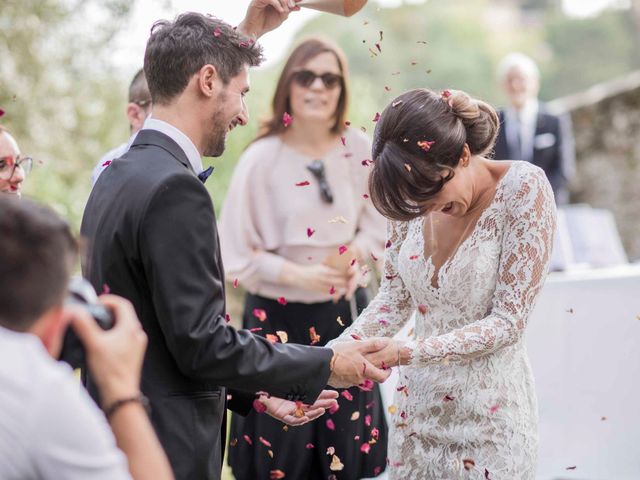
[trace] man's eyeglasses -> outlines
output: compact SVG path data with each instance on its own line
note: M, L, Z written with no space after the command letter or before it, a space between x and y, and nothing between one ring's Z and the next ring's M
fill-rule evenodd
M319 75L309 70L300 70L293 73L293 80L299 85L303 87L308 88L315 82L316 78L320 78L326 89L333 89L339 86L342 86L343 78L341 75L330 73L324 73Z
M25 176L29 174L32 168L33 164L33 158L26 156L11 157L13 156L6 156L4 157L0 157L0 178L7 179L11 179L15 172L16 168L20 167L22 169Z
M306 167L314 176L318 182L320 190L320 194L323 201L327 203L333 203L333 197L331 189L328 183L326 178L324 164L322 160L316 159L312 163Z

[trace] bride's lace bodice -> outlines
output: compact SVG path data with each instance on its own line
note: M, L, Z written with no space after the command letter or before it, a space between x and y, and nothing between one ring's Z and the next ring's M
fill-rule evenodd
M362 338L395 335L415 312L415 331L408 345L412 352L410 364L401 368L396 396L389 457L392 478L442 479L485 478L484 468L493 480L533 478L535 468L537 419L534 388L523 340L526 324L546 276L555 227L555 205L551 188L542 169L525 162L514 162L497 186L494 199L481 215L473 231L437 272L437 289L432 284L435 266L424 254L423 218L408 222L389 222L384 271L379 293L356 321L336 341L349 339L353 333Z

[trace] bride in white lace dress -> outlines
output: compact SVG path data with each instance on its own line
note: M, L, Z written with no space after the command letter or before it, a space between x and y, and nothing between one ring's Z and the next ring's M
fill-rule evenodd
M460 92L438 94L423 89L406 92L387 107L377 125L373 150L374 166L370 182L371 197L378 209L390 219L383 277L379 293L353 325L334 341L395 335L415 313L415 330L409 342L395 341L371 358L373 364L401 365L393 407L388 459L390 478L447 480L464 479L518 480L534 478L537 452L537 406L532 376L524 342L526 324L546 276L555 226L555 207L552 190L542 170L524 161L496 162L482 156L492 149L499 123L493 108Z

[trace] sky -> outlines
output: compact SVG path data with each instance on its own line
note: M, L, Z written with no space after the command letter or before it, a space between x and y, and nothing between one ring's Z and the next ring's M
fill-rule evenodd
M180 12L191 11L213 14L236 26L243 18L250 0L173 0L171 9L161 7L162 1L154 0L138 0L135 5L132 20L127 28L122 30L116 39L112 59L113 63L120 66L122 73L128 77L134 74L136 70L142 66L144 50L149 31L155 21L162 18L171 19ZM278 61L287 48L298 30L309 20L320 13L313 10L304 9L292 13L289 18L281 27L265 35L260 41L264 48L266 59L264 66L268 66L272 63ZM563 7L568 14L576 16L586 16L595 14L612 4L619 4L626 0L563 0ZM400 5L403 0L375 0L380 6L391 7ZM404 3L424 4L426 0L404 0Z

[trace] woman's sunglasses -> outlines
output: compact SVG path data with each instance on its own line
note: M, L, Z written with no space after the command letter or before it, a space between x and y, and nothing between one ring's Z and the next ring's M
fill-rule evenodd
M343 78L341 75L330 73L326 73L319 75L309 70L300 70L293 73L293 80L299 85L303 87L308 88L315 82L316 78L320 78L326 89L333 89L339 86L342 86Z

